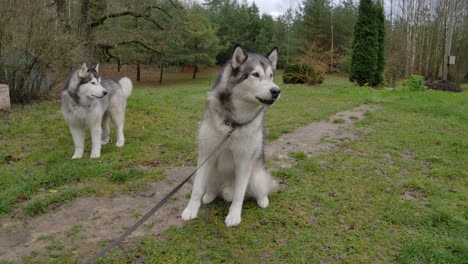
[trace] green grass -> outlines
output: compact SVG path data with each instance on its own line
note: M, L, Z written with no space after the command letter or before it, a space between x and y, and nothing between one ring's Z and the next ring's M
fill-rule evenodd
M229 207L227 203L218 201L205 207L206 213L183 228L173 228L157 238L149 236L143 239L141 244L134 247L131 255L143 256L148 262L164 259L166 263L197 263L206 261L232 263L465 263L468 257L467 191L468 141L460 132L468 130L467 95L432 91L412 92L380 91L377 96L373 93L366 94L373 102L383 104L385 108L367 114L367 119L357 123L359 128L372 128L361 140L342 143L336 152L309 159L298 153L290 153L294 157L301 157L295 167L275 172L275 176L287 183L284 191L272 195L270 207L266 209L259 209L254 201L247 201L244 206L242 224L235 228L226 228L223 222ZM124 263L133 259L115 252L102 263ZM406 200L405 193L415 198ZM335 89L336 95L344 92Z
M269 109L266 117L267 139L271 140L313 121L328 119L333 113L366 103L379 104L384 108L366 114L366 119L357 122L357 127L362 129L360 140L342 142L335 152L311 158L301 153L289 153L298 160L294 167L277 171L273 174L287 184L283 190L271 196L269 208L261 209L250 199L244 205L242 222L239 227L226 228L224 223L229 207L228 203L217 201L204 207L203 215L181 228L172 228L157 237L149 235L136 244L126 253L112 252L100 263L128 263L140 255L148 263L198 263L202 262L229 263L466 263L468 249L467 200L468 139L464 135L468 128L468 97L466 93L391 91L378 91L351 86L344 77L335 77L325 80L324 87L282 86L282 96L279 102ZM162 169L139 170L136 165L157 161L170 166L192 164L196 156L196 131L210 81L206 79L162 88L141 87L135 90L129 101L126 132L127 145L121 149L105 145L100 159L69 160L74 149L65 124L61 119L58 102L47 102L26 107L1 118L0 144L8 147L0 149L0 159L9 155L21 159L13 163L0 165L0 212L7 216L24 195L33 204L46 200L42 205L32 206L31 211L45 212L51 205L63 203L67 192L74 193L72 198L81 195L101 195L139 190L145 183L163 178ZM79 263L83 258L74 259L69 252L55 254L60 244L51 241L50 248L54 253L47 257L29 256L24 262L57 263ZM56 189L57 193L40 193L41 188ZM135 178L127 172L137 170ZM330 85L340 87L335 89L323 88Z
M34 201L42 189L49 189L71 184L80 183L80 187L75 188L74 196L87 195L107 195L116 192L130 192L143 188L148 182L163 179L163 170L156 166L143 171L134 169L142 164L155 164L173 166L194 165L196 158L196 137L198 125L205 104L206 96L214 81L211 76L198 80L159 88L149 87L137 87L128 101L125 132L126 144L124 148L117 148L112 144L103 146L100 159L95 160L89 158L91 144L88 132L85 147L85 157L79 160L71 160L74 148L69 130L61 115L59 101L50 101L24 106L15 106L12 114L0 114L0 145L8 147L0 149L0 216L11 214L13 206L25 200L33 204L27 206L27 213L33 215L46 212L51 204L72 200L69 196L64 197L57 194L50 194L51 198L44 198ZM326 119L331 114L366 102L364 94L372 94L370 90L357 89L333 91L329 89L309 89L282 85L282 99L268 110L266 119L268 140L276 139L281 135L316 120ZM341 78L343 85L349 83ZM337 78L333 77L333 82L337 83ZM111 137L115 137L112 127ZM282 76L276 76L278 82Z
M344 119L334 119L332 123L337 124L342 124L346 122Z

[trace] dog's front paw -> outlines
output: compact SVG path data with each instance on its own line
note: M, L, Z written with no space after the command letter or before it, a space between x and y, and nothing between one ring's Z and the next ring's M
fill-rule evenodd
M197 218L198 210L189 209L187 206L183 212L181 216L182 220L187 221Z
M241 217L240 214L235 214L229 213L225 220L225 222L226 226L231 227L231 226L235 226L239 225L241 221Z
M265 196L261 198L257 198L257 203L259 207L264 208L268 207L269 204L269 200L267 196Z
M99 158L100 157L100 153L91 153L91 156L89 157L94 158Z

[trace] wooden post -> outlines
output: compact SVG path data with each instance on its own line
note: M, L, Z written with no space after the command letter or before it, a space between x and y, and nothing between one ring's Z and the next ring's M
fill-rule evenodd
M9 89L8 85L2 84L0 84L0 110L7 111L9 111L11 108L10 102Z

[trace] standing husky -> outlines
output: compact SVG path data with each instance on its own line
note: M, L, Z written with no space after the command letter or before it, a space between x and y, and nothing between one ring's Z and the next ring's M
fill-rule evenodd
M239 44L234 50L231 60L227 62L219 74L217 81L212 90L208 95L208 102L199 131L199 148L198 165L202 163L215 148L219 141L232 129L236 128L230 137L216 154L211 157L197 172L190 200L182 215L183 220L196 219L201 202L210 203L219 195L227 201L232 201L228 214L225 220L226 226L237 226L241 221L241 212L245 194L252 196L256 199L258 205L264 209L269 203L267 195L277 184L265 169L264 160L264 146L263 117L266 106L271 106L280 95L280 88L272 82L277 63L278 53L276 47L266 56L246 52Z
M77 159L82 158L84 149L85 132L85 128L89 127L91 132L92 144L91 158L100 158L101 144L106 144L110 142L109 119L112 119L117 131L117 137L116 146L121 148L124 144L124 136L123 131L126 100L132 91L132 83L130 79L125 77L118 81L108 78L101 78L98 73L98 65L89 70L84 62L81 68L73 72L64 88L61 97L62 112L65 120L68 124L72 135L75 147L75 151L72 159Z

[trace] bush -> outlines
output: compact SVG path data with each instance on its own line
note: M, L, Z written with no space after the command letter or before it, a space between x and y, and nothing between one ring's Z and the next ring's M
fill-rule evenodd
M424 86L424 77L419 75L411 75L409 78L397 84L397 87L404 90L417 91L423 91L427 89L428 88Z
M72 66L78 65L78 62L86 58L86 49L83 42L68 29L65 24L57 24L58 18L51 9L50 1L44 0L23 0L19 1L0 1L0 82L10 86L10 96L12 103L26 104L47 95L56 83L62 81L64 74L68 75Z
M44 96L48 94L51 88L52 83L50 74L47 73L47 70L44 64L36 58L24 51L15 51L0 59L0 64L4 70L0 72L0 82L8 84L11 98L13 103L27 103Z
M310 43L301 49L303 53L303 55L300 60L296 63L285 66L283 77L283 83L305 83L311 85L319 84L323 82L325 75L324 76L327 66L329 55L328 53L323 51L318 45L317 43Z
M283 81L285 83L297 84L298 83L305 83L304 72L305 74L305 69L299 64L288 64L284 66Z
M310 85L319 84L323 82L324 78L324 72L320 69L316 67L311 67L306 64L299 63L295 64L286 65L284 69L283 82L286 83L297 84L297 83L301 84L305 83Z

